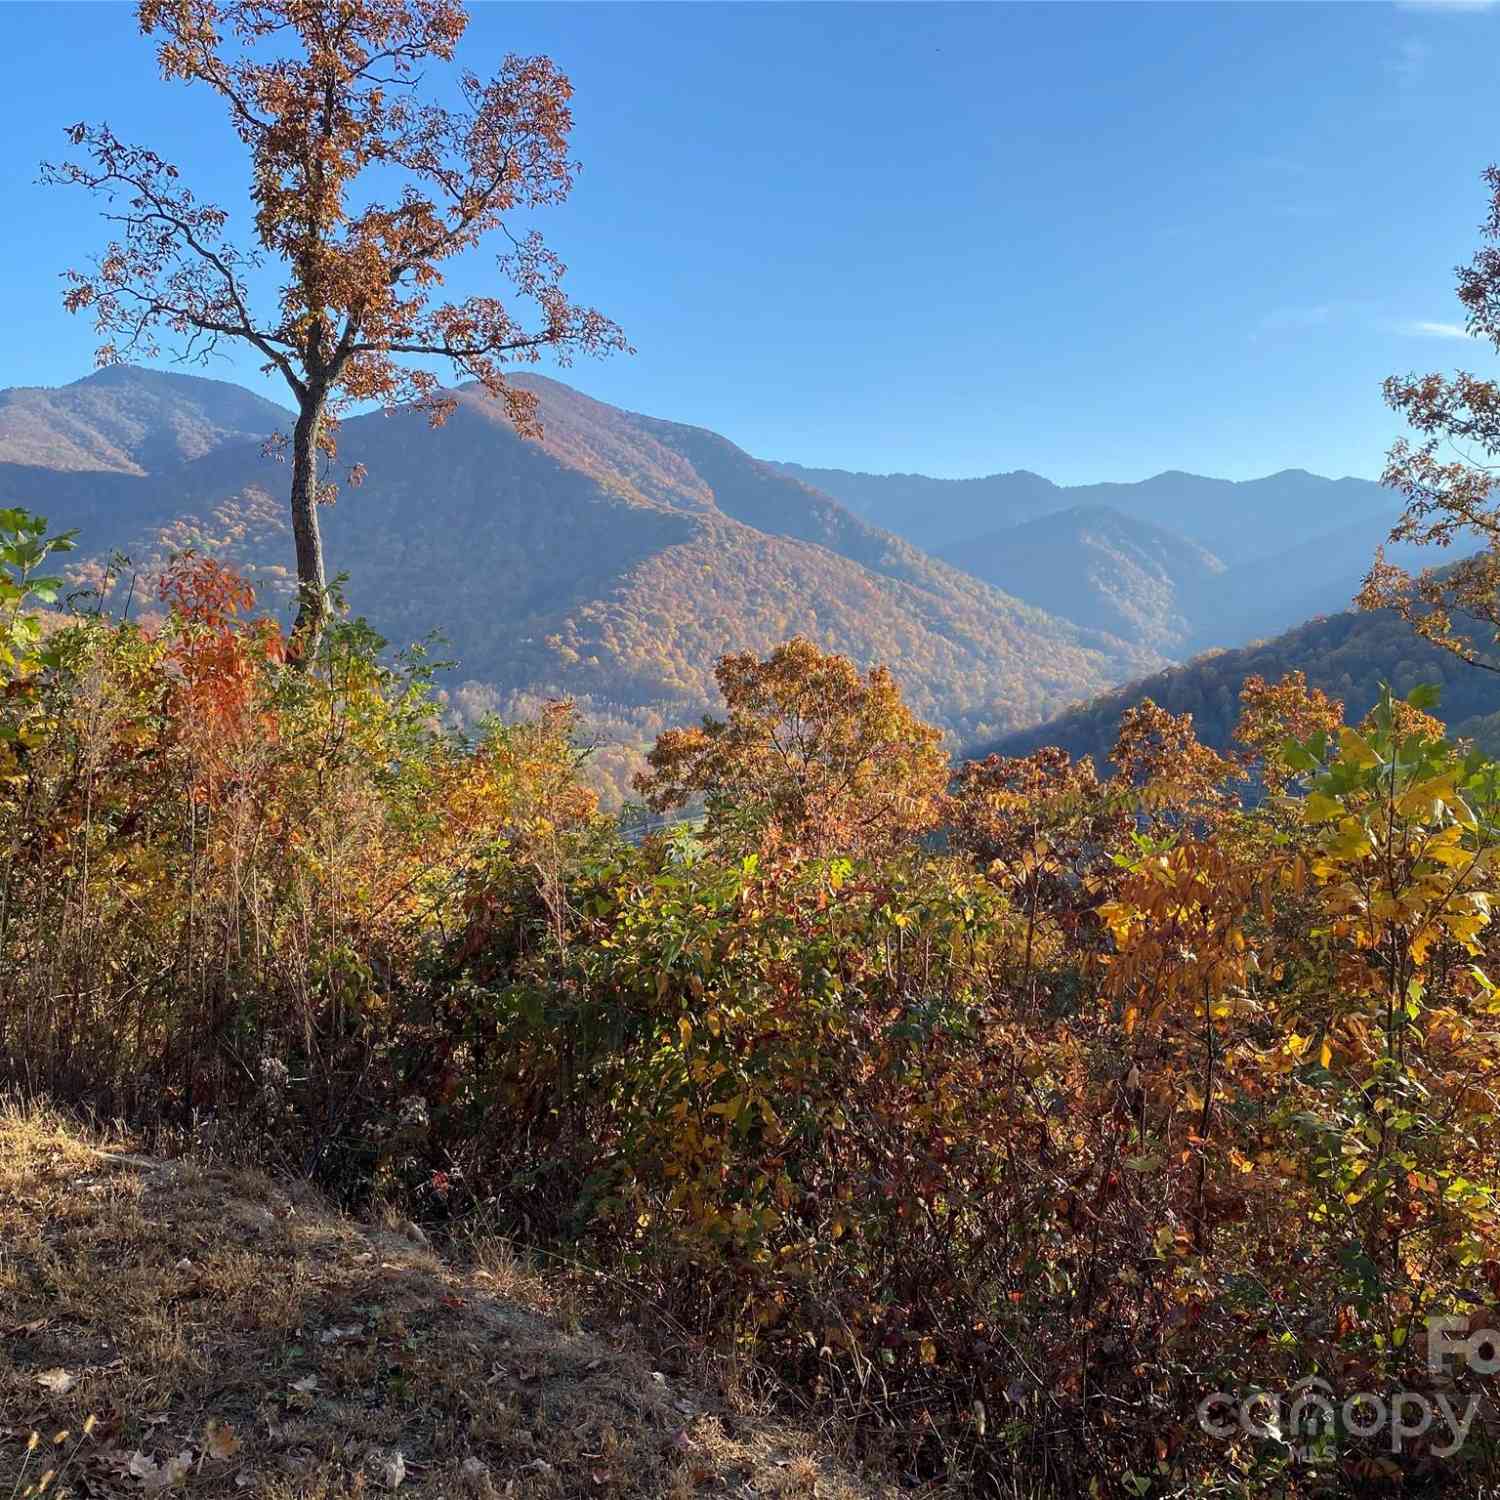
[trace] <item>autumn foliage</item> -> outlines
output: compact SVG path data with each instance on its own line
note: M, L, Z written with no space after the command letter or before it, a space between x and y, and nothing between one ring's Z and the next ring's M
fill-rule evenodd
M699 728L667 731L660 737L635 785L658 813L702 798L711 837L757 841L816 854L877 852L898 847L934 826L949 772L940 731L920 721L904 703L889 670L879 666L862 676L845 657L827 653L800 636L775 649L763 662L748 652L723 657L715 675L728 710L728 719L706 718Z
M1282 1391L1314 1375L1336 1395L1406 1390L1465 1402L1485 1389L1479 1368L1428 1369L1427 1319L1444 1314L1486 1327L1500 1298L1500 952L1489 914L1500 887L1500 768L1438 733L1430 694L1384 700L1360 726L1298 679L1247 684L1235 757L1204 749L1188 718L1145 704L1122 724L1107 773L1055 751L957 765L883 671L865 672L802 641L721 663L724 717L661 736L644 790L678 818L643 834L598 813L568 706L460 737L416 662L392 664L357 621L332 629L316 671L289 670L282 635L232 573L187 554L165 576L158 624L36 610L56 538L17 511L0 527L0 1064L9 1080L225 1153L311 1174L351 1202L392 1201L440 1234L476 1221L601 1272L598 1295L674 1346L716 1351L768 1396L812 1405L873 1462L962 1494L1375 1494L1380 1486L1470 1494L1492 1479L1488 1415L1451 1451L1440 1427L1391 1448L1388 1431L1206 1430L1198 1406L1212 1392Z
M1482 670L1500 671L1495 649L1500 640L1500 511L1493 502L1494 461L1500 454L1500 383L1462 369L1450 376L1435 372L1390 377L1383 386L1387 403L1405 419L1415 436L1398 438L1389 452L1383 481L1401 493L1407 505L1389 540L1459 551L1459 560L1412 574L1377 555L1358 600L1367 609L1393 608L1424 638ZM1482 231L1485 243L1458 272L1457 289L1469 335L1500 350L1500 166L1491 165L1483 174L1490 201Z

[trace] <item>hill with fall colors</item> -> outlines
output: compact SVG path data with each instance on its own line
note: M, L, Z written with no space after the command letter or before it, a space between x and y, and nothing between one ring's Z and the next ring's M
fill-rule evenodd
M1409 625L1390 611L1345 611L1313 620L1275 637L1232 650L1213 651L1080 704L1055 719L1005 736L977 753L1026 754L1042 746L1059 746L1076 758L1088 754L1104 769L1123 713L1147 698L1174 713L1191 713L1199 739L1219 750L1231 748L1233 730L1241 709L1239 690L1252 675L1273 683L1292 671L1303 671L1309 685L1343 701L1346 719L1355 723L1374 706L1385 683L1400 697L1425 682L1441 689L1440 711L1453 736L1472 739L1492 753L1500 747L1500 683L1493 673L1471 665L1416 636Z
M229 382L117 365L61 388L17 387L0 391L0 455L7 467L15 465L73 472L114 472L144 476L240 442L258 441L292 419L290 414L276 404Z
M354 416L342 426L337 471L359 463L369 477L323 512L330 572L347 574L347 601L396 645L442 631L459 666L446 678L459 713L517 712L548 696L572 695L605 740L641 745L666 724L693 720L714 702L712 663L725 650L763 650L799 632L862 663L888 663L919 710L965 739L1019 727L1160 662L1155 652L1028 606L856 516L832 498L754 459L718 434L609 407L550 379L517 376L537 397L544 438L521 440L498 405L472 387L456 391L453 416L436 431L416 412ZM286 422L279 408L233 386L137 369L111 369L56 391L7 392L0 404L0 481L13 499L83 532L83 549L97 558L118 547L143 564L185 544L206 547L242 565L272 603L289 600L291 546L283 499L287 476L263 451L265 433Z

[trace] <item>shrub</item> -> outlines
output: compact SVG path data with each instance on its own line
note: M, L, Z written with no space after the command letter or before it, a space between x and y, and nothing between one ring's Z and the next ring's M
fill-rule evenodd
M1500 766L1445 742L1420 691L1349 729L1296 681L1250 687L1241 738L1262 762L1252 806L1233 794L1237 766L1199 747L1188 721L1152 710L1126 723L1115 781L1051 754L962 768L947 791L945 840L934 837L936 748L888 681L799 648L733 670L796 711L815 817L762 717L661 755L708 796L707 817L631 843L580 783L576 725L567 705L463 739L446 729L421 661L392 666L358 622L330 631L314 671L288 671L281 634L240 581L204 557L182 557L164 580L161 624L35 614L37 570L55 544L32 518L5 514L0 738L0 1069L33 1087L314 1173L349 1197L397 1197L436 1226L476 1218L601 1269L639 1315L740 1356L771 1388L837 1416L872 1455L986 1493L1244 1494L1429 1481L1450 1491L1494 1477L1487 1415L1448 1453L1442 1426L1423 1436L1203 1422L1200 1402L1318 1380L1329 1412L1360 1391L1468 1406L1483 1364L1433 1370L1428 1318L1492 1327L1500 1297L1500 1009L1490 911L1500 885ZM922 794L872 797L861 779L891 746ZM848 789L837 787L838 746L856 746Z

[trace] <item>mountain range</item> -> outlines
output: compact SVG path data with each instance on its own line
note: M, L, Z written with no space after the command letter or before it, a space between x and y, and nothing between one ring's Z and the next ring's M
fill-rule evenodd
M600 772L617 790L660 728L694 719L715 704L712 664L724 650L762 650L795 633L896 672L911 702L965 745L1002 740L1210 646L1233 646L1345 605L1396 514L1394 496L1373 483L1290 471L1241 483L1169 472L1139 483L1063 487L1023 470L971 480L863 474L758 460L715 432L602 404L550 378L515 375L537 398L543 438L523 441L498 405L475 386L454 391L455 412L436 430L414 411L358 415L342 424L337 470L359 464L369 476L322 513L331 572L345 574L348 603L398 646L441 631L458 665L442 678L458 718L527 711L549 696L573 696L601 741ZM290 429L290 412L229 382L116 366L62 387L0 390L0 497L81 530L84 551L96 561L121 549L147 574L184 544L207 548L242 566L270 605L287 610L292 594L285 472L267 450L267 436Z
M1063 487L1027 470L956 481L909 474L879 475L780 464L781 471L824 489L861 515L989 582L1081 623L1088 622L1178 659L1277 633L1312 616L1346 608L1401 511L1396 495L1376 483L1356 478L1332 480L1295 469L1239 482L1169 471L1143 481ZM1391 560L1416 569L1431 559L1411 546L1386 547Z
M338 466L360 464L369 476L323 512L330 571L346 573L349 604L398 645L441 629L460 665L446 680L457 712L523 711L547 696L572 695L605 741L631 747L607 772L618 786L629 758L664 725L691 721L714 703L713 663L724 650L762 650L799 631L864 663L889 663L916 707L964 740L1034 722L1089 694L1162 664L1156 651L1048 613L923 552L709 431L614 409L547 378L519 376L537 398L543 439L520 439L500 406L474 387L456 390L454 414L436 430L414 411L356 416L341 426ZM243 566L269 602L284 606L292 594L284 469L265 453L265 435L288 424L288 413L230 384L118 367L59 389L0 392L0 494L83 532L83 548L96 559L121 548L146 569L183 544L208 548Z
M1396 509L1392 494L1377 484L1356 478L1332 480L1300 470L1287 470L1257 479L1237 482L1169 470L1139 482L1110 482L1065 487L1023 469L971 479L943 479L911 474L877 475L780 463L778 469L830 494L870 522L908 537L917 545L935 552L987 533L1078 507L1107 507L1135 519L1189 536L1203 547L1236 564L1275 555L1289 535L1300 539Z

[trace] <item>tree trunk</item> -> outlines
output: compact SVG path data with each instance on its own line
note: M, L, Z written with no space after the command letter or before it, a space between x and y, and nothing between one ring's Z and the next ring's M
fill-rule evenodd
M315 658L327 617L327 591L318 513L318 443L323 417L324 395L310 391L303 401L293 435L291 504L300 604L291 635L288 656L293 663L306 669Z

